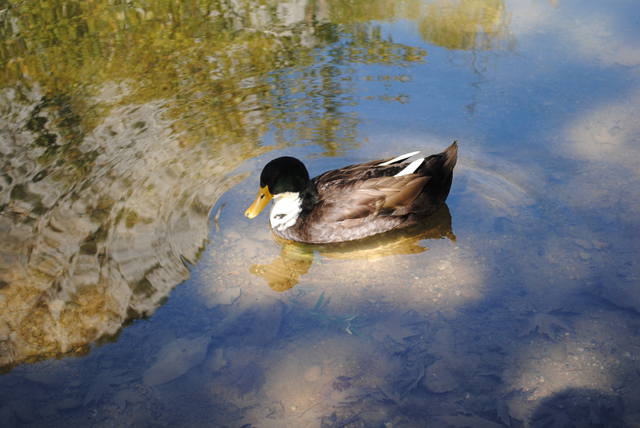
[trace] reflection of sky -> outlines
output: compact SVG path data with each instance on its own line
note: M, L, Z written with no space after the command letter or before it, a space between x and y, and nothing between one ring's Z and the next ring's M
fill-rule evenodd
M639 31L637 24L638 16L638 8L634 2L618 2L615 9L605 2L591 2L563 1L555 8L546 3L529 0L512 3L513 10L512 31L518 38L520 45L552 38L554 43L548 43L552 57L558 54L587 64L609 66L615 65L632 66L640 65L640 49L637 42Z
M473 70L465 62L472 53L463 51L452 52L440 47L425 44L414 26L403 21L382 25L383 31L393 35L393 40L398 43L422 47L427 51L425 61L406 68L393 68L375 65L355 65L358 87L356 91L362 101L359 110L366 125L383 125L383 129L396 123L398 128L409 131L428 132L442 134L443 138L462 138L452 131L455 126L459 128L460 120L467 123L469 119L464 107L473 100L474 90L469 90L470 83L474 81ZM457 58L461 58L462 65L456 66ZM396 100L400 97L406 98L404 103ZM379 83L389 76L389 81ZM493 55L485 52L477 55ZM393 108L388 108L391 102ZM370 78L374 83L368 82Z
M637 31L632 19L621 19L605 5L591 5L568 8L563 2L556 8L549 2L522 2L509 2L507 10L512 20L509 36L518 40L511 48L491 52L475 51L451 51L423 43L413 26L402 21L383 25L384 31L393 35L393 40L399 43L423 47L427 52L425 62L400 70L382 66L356 65L358 88L356 92L362 98L372 96L373 100L362 102L359 111L367 124L375 128L383 122L382 129L395 124L405 132L428 132L444 139L479 140L491 138L491 145L544 147L543 141L554 140L567 116L581 111L615 92L626 98L628 91L636 86L637 76L632 67L640 64ZM397 102L391 110L381 98L386 96L389 100L404 96L409 100L404 104ZM370 76L375 80L389 75L392 79L389 83L373 85L365 80ZM407 81L399 82L392 78L407 75ZM530 138L537 138L534 145L529 143Z

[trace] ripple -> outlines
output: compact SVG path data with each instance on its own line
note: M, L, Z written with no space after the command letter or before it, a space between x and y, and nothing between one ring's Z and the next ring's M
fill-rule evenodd
M68 104L57 105L35 90L27 94L29 102L10 104L22 121L4 122L3 152L12 154L2 158L5 184L0 191L0 241L4 242L0 255L0 297L11 310L0 313L0 366L71 352L85 352L88 345L102 337L116 334L129 318L152 314L174 287L188 277L186 262L195 263L209 232L209 207L241 177L225 174L235 168L243 156L220 159L213 150L197 147L184 148L177 137L172 135L171 122L165 118L162 101L113 108L99 125L76 141L61 137L55 139L66 143L54 151L33 145L33 134L40 132L61 136L66 131L57 127L69 110ZM41 125L40 129L24 126L35 117Z

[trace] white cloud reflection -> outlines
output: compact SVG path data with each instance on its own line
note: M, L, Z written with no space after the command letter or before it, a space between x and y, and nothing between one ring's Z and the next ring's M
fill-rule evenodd
M627 166L637 165L638 160L640 160L640 120L640 90L628 96L612 102L607 102L589 109L573 121L568 124L566 131L566 138L570 142L569 149L572 154L584 159L599 162L612 162L621 163Z
M633 34L633 22L626 24L621 21L618 7L631 10L638 6L633 2L627 2L628 6L620 5L612 9L605 3L599 3L590 6L585 4L566 6L567 1L561 1L555 5L551 2L544 2L533 0L521 0L510 3L510 11L512 15L511 30L518 39L520 43L524 43L527 36L547 34L551 33L568 56L583 61L594 62L604 66L618 65L635 67L640 65L640 47L637 42L637 34Z

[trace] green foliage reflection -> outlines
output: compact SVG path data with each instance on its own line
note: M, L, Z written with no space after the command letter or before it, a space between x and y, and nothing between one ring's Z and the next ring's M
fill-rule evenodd
M506 31L502 0L483 2L476 0L440 0L430 3L391 0L336 2L317 1L301 2L199 0L194 2L174 2L166 0L91 0L87 1L47 0L32 2L5 0L0 3L0 77L5 85L38 85L50 98L64 96L88 129L107 112L96 109L86 116L91 106L86 100L99 96L109 82L125 82L127 90L118 103L141 103L161 99L172 100L168 104L171 117L176 119L175 131L182 133L185 145L206 141L253 145L273 123L282 144L289 140L310 140L323 146L330 155L353 143L357 121L351 108L353 102L350 63L367 63L401 65L424 60L425 50L386 40L373 20L411 19L416 22L425 40L452 49L491 48L487 40L498 38ZM321 55L318 47L332 46L328 57Z

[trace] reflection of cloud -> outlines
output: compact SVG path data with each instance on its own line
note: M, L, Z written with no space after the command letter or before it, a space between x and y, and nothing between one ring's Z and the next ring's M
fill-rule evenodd
M511 10L511 29L514 34L521 36L531 34L536 32L540 32L554 20L558 13L558 11L547 3L542 2L535 0L519 0L508 3Z
M615 23L612 17L600 13L595 16L589 16L579 21L578 25L569 26L567 35L573 48L577 48L577 52L582 56L588 59L594 59L605 65L613 65L636 66L640 65L640 49L636 39L628 40L623 28Z
M640 174L638 167L640 163L640 90L622 99L594 106L569 123L565 131L566 144L558 149L564 154L580 161L579 173L571 174L553 192L570 207L580 210L584 216L597 216L597 221L584 223L588 230L581 232L582 238L599 233L602 240L615 243L620 248L627 248L637 252L637 240L631 230L636 231L640 214L640 188L637 184ZM617 279L604 282L598 292L604 298L622 307L640 308L640 297L637 292L637 280L640 270L636 263L625 263L626 257L610 250L599 252L597 257L590 261L591 269L596 265L602 276L606 273ZM596 253L590 247L587 253L579 253L583 263ZM600 226L607 234L593 229L592 224L618 225L614 228ZM580 268L583 277L589 273L584 268ZM569 266L575 271L577 267Z
M570 145L571 154L576 155L581 158L599 162L620 162L628 166L637 166L640 159L640 148L637 143L640 139L640 91L621 101L612 102L597 106L570 123L566 132Z
M628 35L628 28L615 17L619 10L610 8L607 4L585 7L581 4L570 8L557 8L548 3L532 0L523 0L510 3L512 11L512 31L519 36L548 33L555 33L556 39L562 41L562 45L567 47L568 55L577 56L588 61L595 61L608 66L614 65L635 66L640 65L640 49L635 38ZM632 2L627 8L636 7Z
M559 189L565 199L575 206L590 209L597 208L616 207L616 209L606 211L607 216L616 217L616 221L625 222L637 217L640 212L640 190L636 184L640 173L638 166L640 162L640 121L640 91L623 100L607 103L594 107L571 122L564 131L569 144L559 149L567 155L590 163L585 163L579 174L572 175Z

